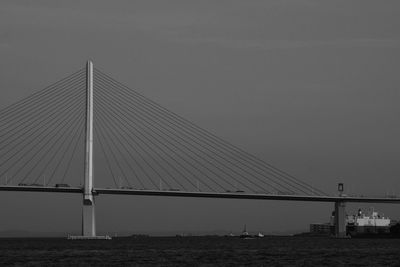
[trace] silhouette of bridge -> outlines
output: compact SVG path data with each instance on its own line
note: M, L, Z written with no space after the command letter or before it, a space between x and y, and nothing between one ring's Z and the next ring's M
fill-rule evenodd
M4 185L0 185L0 191L15 191L38 192L73 193L83 195L82 238L96 238L95 197L104 194L113 194L182 197L281 200L300 201L335 202L336 235L342 238L345 234L345 202L400 203L400 198L395 196L375 197L331 196L316 188L246 152L165 108L114 79L98 69L89 61L86 67L23 99L5 108L0 111L0 178L4 178ZM94 185L94 175L97 182L105 184L98 187Z

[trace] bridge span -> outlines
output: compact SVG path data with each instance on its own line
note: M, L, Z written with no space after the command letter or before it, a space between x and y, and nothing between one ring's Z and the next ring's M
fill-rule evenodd
M121 195L144 196L184 197L197 198L211 198L226 199L259 200L299 201L306 202L328 202L333 203L337 202L360 203L400 203L400 198L396 197L378 197L342 196L319 196L297 195L288 195L255 193L238 192L203 192L177 191L173 190L169 191L155 190L116 189L106 188L93 188L93 195L97 196L102 195ZM84 189L80 187L53 187L47 186L43 187L39 186L14 186L2 185L0 187L0 191L29 192L67 193L80 194L84 193Z
M93 188L92 193L93 198L102 195L118 195L141 196L175 197L205 198L224 199L251 200L263 200L286 201L315 202L327 202L334 203L335 215L335 233L337 237L342 238L346 236L345 209L345 203L387 203L400 204L400 198L396 197L369 197L343 196L319 196L297 195L289 195L269 194L257 193L235 192L201 192L179 191L174 190L170 191L162 190L145 190L125 189ZM84 188L80 187L61 187L39 186L10 186L4 185L0 187L0 191L25 192L37 192L77 194L84 194ZM91 238L97 238L95 235ZM84 237L91 239L90 235L89 237Z

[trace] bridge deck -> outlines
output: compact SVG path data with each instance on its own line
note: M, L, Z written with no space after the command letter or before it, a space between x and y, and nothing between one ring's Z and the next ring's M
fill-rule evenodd
M79 187L60 187L40 186L11 186L3 185L1 186L0 187L0 191L10 191L31 192L45 192L64 193L82 193L83 189Z
M337 201L352 202L379 203L400 203L400 198L388 197L365 197L343 196L342 197L336 196L317 196L295 195L262 194L256 194L232 192L223 193L215 192L197 192L175 191L142 190L128 189L117 189L95 188L93 193L96 195L102 194L115 195L128 195L151 196L187 197L200 198L210 198L233 199L247 199L270 200L295 201L327 202L339 202ZM79 187L51 187L29 186L4 186L0 186L0 191L40 192L65 193L76 193L83 194L83 189Z

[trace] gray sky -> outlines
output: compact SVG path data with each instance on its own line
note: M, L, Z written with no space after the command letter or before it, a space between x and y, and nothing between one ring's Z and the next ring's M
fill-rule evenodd
M328 192L334 192L337 182L343 181L351 193L366 194L400 193L400 150L398 117L400 113L400 74L400 3L396 1L339 1L284 0L280 1L111 1L2 1L0 5L0 106L4 107L84 66L89 57L97 67L157 102L255 155ZM98 202L98 227L109 231L121 229L150 231L179 230L241 229L246 222L251 230L285 230L306 228L308 223L327 220L332 208L329 204L278 202L210 200L188 200L139 197L99 197ZM80 230L80 197L1 193L1 203L13 203L2 207L3 218L0 229L61 230ZM391 217L400 218L398 206L375 206Z

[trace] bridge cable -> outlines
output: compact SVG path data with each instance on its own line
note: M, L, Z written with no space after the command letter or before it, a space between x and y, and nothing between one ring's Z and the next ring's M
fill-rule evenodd
M160 174L145 158L146 157L141 156L143 161L144 161L151 170L158 176L160 180L163 180L162 176ZM148 175L142 168L142 170L152 184L157 188L157 186L155 182L151 179L150 175ZM99 117L98 121L99 123L102 122L103 118L101 117ZM122 145L122 143L119 138L114 135L113 136L119 141ZM147 153L150 158L154 161L153 157L149 154ZM107 121L107 124L111 124L113 122ZM109 138L108 139L112 140L115 138ZM135 150L140 156L140 152L139 154L135 148ZM102 107L99 112L100 114L102 109ZM100 105L102 104L98 103L99 106L102 106ZM134 147L130 145L133 149ZM120 150L119 153L121 153ZM135 158L133 157L132 157L133 159ZM142 165L137 165L140 166ZM106 128L105 126L104 128ZM112 134L111 132L110 134ZM125 148L126 150L126 147Z
M159 156L151 146L147 146L149 145L145 143L147 142L143 142L149 149L157 155L158 155L159 158L170 167L173 169L183 177L185 176L172 164L171 164L162 157ZM179 185L184 188L184 187L179 181L175 179L173 175L163 167L162 166L160 163L158 163L165 172ZM138 140L142 141L142 139L138 136L132 132L131 132ZM121 135L128 144L129 142L125 137ZM119 120L120 120L120 118L116 118ZM111 120L114 122L115 122L115 120ZM136 141L132 140L136 143L137 145ZM156 146L153 142L152 144ZM160 149L158 146L156 147L159 149ZM126 151L129 153L129 150ZM98 105L102 105L101 103ZM101 109L105 109L107 108L103 108ZM156 160L153 161L157 162ZM193 186L195 185L193 184L192 184ZM145 151L144 148L143 150ZM118 128L120 128L119 126ZM138 146L140 146L139 144ZM162 149L161 151L163 151ZM104 105L104 102L103 103Z
M0 109L0 118L5 116L9 113L14 111L15 110L19 111L21 106L24 108L22 110L26 109L28 107L32 106L34 107L36 102L34 100L38 98L40 102L43 98L43 96L47 96L47 94L52 93L57 87L58 86L64 83L69 81L70 79L74 79L82 74L84 69L81 69L77 71L58 81L57 81L37 92L33 93L27 97L24 98L10 105L9 105L2 109ZM2 122L1 118L0 120L0 124Z
M94 136L99 142L101 150L104 156L105 156L106 162L107 165L113 179L114 183L116 187L119 187L116 181L115 176L112 170L109 159L106 152L105 151L103 144L97 133L97 131L94 131Z
M46 151L38 161L37 165L41 162L43 158L49 154L51 150L54 150L54 155L50 156L50 160L45 164L39 174L34 181L34 183L37 183L38 179L43 175L50 163L52 163L56 158L60 151L65 151L61 154L65 155L70 148L70 146L73 140L73 137L80 131L78 130L84 128L78 126L83 126L84 113L82 112L82 116L79 117L76 121L74 125L71 125L70 130L74 129L74 132L68 146L67 145L67 149L62 149L67 140L69 139L68 136L70 134L67 130L61 135L53 145L49 146L48 150ZM33 166L29 172L25 174L28 177L36 166ZM56 145L59 141L62 141L60 145L56 148L55 149ZM50 178L51 180L51 175Z
M137 139L141 141L147 146L149 147L146 141L145 143L138 135L135 135L136 139ZM143 135L144 139L145 138L151 143L156 146L155 143L150 140L147 135ZM126 127L126 123L122 123L121 121L121 125L125 127ZM135 130L135 128L131 125L130 124L128 125L132 127L132 130ZM115 113L113 112L111 113L109 114L111 114L114 116L112 113ZM121 120L119 117L118 120ZM184 158L181 159L185 160ZM160 150L159 146L158 147ZM115 106L114 104L113 106ZM115 118L117 118L116 116ZM178 155L179 157L179 154Z
M67 111L71 109L71 106L65 104L69 104L68 102L64 102L64 104L65 105L60 105L57 110L50 113L49 112L49 116L46 115L46 119L51 119L50 121L54 120L58 120L56 116L63 111ZM37 131L33 131L35 132L29 134L28 137L25 137L23 142L20 142L13 146L5 152L2 153L2 156L0 156L0 159L4 156L8 154L9 152L13 151L19 146L24 146L24 142L28 141L30 137L31 137L38 133ZM40 134L46 131L46 128L42 126L37 126L43 130L40 133ZM1 147L2 150L5 150L6 147L12 144L12 141L5 146ZM77 95L77 96L72 99L79 99L79 95ZM33 137L33 139L37 138L38 137ZM12 157L8 158L11 159ZM65 106L66 108L66 109L64 108Z
M112 106L118 106L121 104L115 105L115 104ZM212 172L213 171L208 168L208 170ZM136 124L135 127L136 127L140 126ZM147 133L151 135L149 132L145 132ZM108 97L107 99L109 99ZM205 168L207 168L206 166ZM168 143L168 140L167 141ZM175 147L176 147L176 146L175 145ZM179 148L178 147L178 149L179 149ZM186 152L186 154L187 154L187 153ZM189 156L190 156L190 155L189 154ZM192 158L193 160L193 157ZM198 162L198 161L197 160L197 162Z
M213 171L208 168L208 170L212 172ZM192 154L193 152L193 151L189 149ZM118 107L120 104L121 106L121 103L118 103ZM158 135L159 136L162 138L164 138L162 136ZM169 137L172 139L174 138L171 138L171 136L167 136ZM139 125L135 125L136 127ZM187 149L188 149L187 145L186 148ZM198 153L197 156L199 157ZM115 105L113 106L117 106L117 105ZM169 143L171 144L170 141ZM148 128L148 127L147 126L147 128ZM149 127L149 129L150 129L150 128ZM167 141L168 143L168 140ZM176 140L175 141L176 143ZM175 147L176 147L176 146L175 145ZM178 147L178 149L179 149L179 148ZM195 153L195 152L194 151L194 153ZM193 158L193 157L192 156L192 158ZM203 159L204 159L204 158L203 157ZM198 162L198 161L197 160L197 162ZM215 165L214 164L214 166L215 166ZM206 166L206 168L207 168L207 167ZM221 170L221 169L220 168L220 170ZM215 174L215 173L214 172L214 174Z
M180 121L181 125L183 120L187 125L189 123L191 127L195 129L200 130L201 133L203 133L203 138L207 137L209 140L209 136L204 136L204 132L205 132L209 135L214 138L219 138L216 140L220 141L222 140L225 145L227 144L229 145L231 150L235 151L236 154L238 152L238 148L232 145L210 133L190 122L186 120L157 104L154 104L154 101L150 100L149 100L136 92L132 92L132 90L118 82L118 81L113 80L113 82L123 86L125 89L129 89L129 93L139 95L140 98L146 100L148 105L149 103L154 107L158 108L159 112L161 108L165 113L165 111L169 113L167 115L171 116L171 114L175 115L175 119L176 121L176 116ZM293 182L295 182L304 186L313 192L318 191L321 193L323 193L322 191L318 190L311 186L293 177L291 177L286 173L270 165L269 166L267 165L267 168L274 171L279 173L288 179ZM247 162L248 163L253 163L252 165L254 165L253 161L248 161L249 159L248 155L244 158ZM239 151L242 153L238 155L242 157L243 159L243 152L245 151ZM254 160L254 156L250 154L250 155ZM262 161L262 165L263 164L268 164L266 163ZM260 168L261 167L256 165L256 167ZM105 76L109 76L107 75L105 74ZM108 77L111 79L113 78ZM245 153L248 154L246 151Z
M230 168L227 166L225 165L225 167L227 167L232 171L235 171L231 168ZM213 166L218 168L218 166L214 166L216 165ZM261 186L259 184L256 186ZM218 169L221 171L221 168ZM196 155L200 157L198 154ZM153 127L155 126L153 125L152 125ZM192 144L191 144L192 146L194 145ZM186 148L188 149L187 146ZM250 182L252 182L251 180ZM136 109L136 111L137 111L137 110ZM153 121L154 123L154 120ZM170 126L169 125L169 127L170 127ZM164 129L165 129L165 128L164 127ZM178 135L178 137L179 137L179 136ZM180 138L181 138L181 137L180 136ZM176 141L176 140L175 139L175 141ZM189 142L189 144L190 144L190 143ZM204 146L203 147L204 149ZM193 151L192 150L192 152L193 152ZM204 161L204 158L203 159ZM215 161L215 158L214 159ZM210 163L210 162L209 161L209 163ZM222 171L223 171L223 170L222 169ZM225 173L226 175L226 172ZM237 173L237 172L236 171L236 173ZM281 186L282 186L282 185L281 184Z
M214 164L211 163L214 167L218 168L218 169L226 174L227 174L226 172ZM225 165L223 166L227 168L231 171L234 172L236 171ZM198 154L194 152L197 156L203 158L201 159L208 161L203 157L202 157ZM184 140L179 136L176 136L182 140L182 141L186 142L188 141ZM153 125L158 125L155 123L153 124L149 124L153 127L156 127ZM193 153L193 150L190 150L186 145L185 147ZM174 139L169 134L168 136L169 138ZM209 155L207 155L213 158L213 160L217 160L216 159ZM118 106L123 105L120 103L118 103ZM135 114L137 114L137 111L139 110L135 110ZM189 143L187 143L191 145L192 146L194 145L190 143ZM147 120L145 121L148 123L150 123ZM209 160L208 163L210 163L211 162ZM168 131L168 129L164 128L165 129ZM258 183L257 186L260 186ZM175 142L177 142L176 139ZM238 174L237 171L236 174ZM159 128L158 126L157 128ZM181 143L180 141L179 143ZM252 182L251 180L250 182ZM154 123L154 120L153 121ZM164 133L165 135L165 132Z
M153 105L153 107L161 109L170 113L174 114L174 113L157 104L155 102L151 100L146 98L138 93L134 91L132 92L132 90L126 86L122 84L117 81L113 80L112 78L107 75L103 73L106 77L107 76L114 81L113 82L117 83L128 89L130 94L131 93L133 93L140 96L143 100L149 102L149 103ZM188 122L194 125L198 130L202 131L207 132L207 131L190 122ZM187 120L175 114L176 117L181 119L182 120L187 121ZM226 143L227 143L225 140L218 138ZM299 182L305 183L299 180ZM151 103L155 103L155 104L153 104ZM228 143L230 145L232 144L230 144Z
M162 157L159 157L160 159L166 163L166 164L177 172L183 177L185 176L172 164L171 164ZM176 183L180 184L180 186L182 186L169 172L164 169L169 176L174 180L175 180ZM158 155L151 146L148 146L150 150L152 150L157 155ZM135 134L136 139L138 139L142 141L142 139L136 135ZM103 96L107 99L109 99L109 97L107 95ZM125 141L129 142L129 141L124 138L125 140ZM157 146L158 150L159 149L161 148ZM107 108L103 108L101 110L105 109ZM114 122L115 122L115 120L111 120ZM145 144L146 144L146 142L142 142ZM102 92L100 89L99 92ZM129 153L129 150L126 151ZM160 150L164 152L162 149ZM101 102L103 101L101 101L102 99L100 99ZM192 185L194 186L193 182ZM120 120L120 118L117 119ZM161 163L160 166L162 166ZM100 97L102 98L102 96ZM104 99L102 100L104 101ZM102 103L104 104L104 102ZM100 102L100 106L101 104ZM120 128L119 126L118 128ZM123 135L122 137L124 137Z
M135 163L145 175L153 184L155 186L157 185L154 183L153 182L149 175L144 169L138 162L134 156L133 156L129 150L127 150L125 146L123 146ZM145 187L144 183L142 181L139 177L140 177L136 172L130 165L124 157L126 163L129 167L133 173L135 177L138 181L141 186L142 189L146 188ZM100 124L102 125L100 127L107 128L102 124L111 125L113 124L108 121ZM110 139L116 139L122 144L119 138L117 137L113 138ZM99 119L101 121L103 120L101 116L103 114L99 114ZM96 103L96 105L98 105L101 107L100 110L102 109L102 105L100 103ZM114 136L111 132L110 134Z
M63 184L67 173L70 167L71 162L76 150L78 143L81 138L84 131L84 127L80 127L82 128L81 129L77 131L71 139L69 145L68 143L68 147L74 146L72 151L71 156L66 162L67 162L65 170L62 176L61 177L60 183ZM62 162L64 162L65 157L68 153L69 149L66 149L63 154L61 158L49 176L50 178L47 184L50 184ZM82 121L82 126L83 126L83 122ZM78 135L77 136L77 137L74 136ZM75 142L74 144L72 143Z
M100 127L96 127L97 130L100 135L100 137L103 137L104 142L108 147L110 152L111 152L111 155L116 163L119 169L120 169L125 181L126 181L129 186L131 186L131 185L128 180L125 173L121 167L120 162L118 161L116 156L111 148L111 144L110 146L108 142L107 143L107 138L104 137L106 135L103 132L100 122L97 119L96 121L97 125L100 125Z
M38 123L44 122L49 119L49 114L54 115L62 104L66 103L65 99L66 95L62 94L59 99L53 101L49 104L43 102L44 110L48 110L43 116L40 116L41 113L30 113L30 115L26 117L25 121L26 121L17 126L24 126L20 129L15 129L18 127L14 127L15 132L13 132L8 136L12 136L14 138L4 137L4 133L0 138L5 138L1 142L0 140L0 144L3 144L7 140L7 144L0 147L1 150L5 148L8 145L16 141L20 140L21 137L27 134L42 126ZM52 111L47 109L54 108ZM10 132L12 128L11 126L9 132ZM41 109L43 108L38 105Z
M239 168L242 171L247 172L245 173L252 175L254 178L254 175L253 175L246 170L244 170L244 169L234 165L233 164L232 162L228 161L230 164L234 166ZM232 168L231 168L226 165L223 165L231 171L237 174L238 175L242 175L240 174ZM189 136L188 138L192 141L193 141L199 145L203 148L205 148L205 146L195 141ZM223 157L213 151L209 150L211 152L222 159L224 159ZM209 155L209 154L205 154L210 157L215 161L215 160L218 161L217 159L212 156ZM279 184L279 185L284 187L285 186L279 183L280 182L272 181L275 183ZM151 120L155 123L154 124L150 124L154 127L154 125L158 125L157 124L154 120L150 119ZM182 137L178 136L176 136L182 140L182 141L187 142L187 141L182 139ZM192 143L188 142L188 144L194 147L195 147ZM137 114L138 109L135 109L135 114ZM147 115L150 112L146 112ZM262 180L261 180L261 182L266 182ZM289 190L291 190L287 188L287 187L285 188ZM221 162L218 163L222 164ZM271 186L270 184L267 185ZM166 129L167 131L169 130L167 129ZM203 151L202 151L203 153L205 152ZM165 129L164 126L163 128ZM170 131L169 132L172 134ZM259 186L261 185L256 185ZM170 125L169 127L171 127ZM157 128L159 128L158 126Z
M281 186L284 186L278 182L274 181L272 182L277 183ZM218 154L214 154L216 155L220 157L222 157ZM243 171L247 171L245 170L242 168L241 169ZM196 143L200 145L202 145L197 142ZM288 184L291 186L294 186L290 184ZM145 113L148 114L148 112ZM203 148L205 147L203 146L202 146ZM231 162L230 162L231 164L233 163ZM287 186L286 189L288 189ZM170 125L169 127L171 127ZM298 187L297 189L299 189ZM192 140L193 140L193 139L192 138ZM209 151L210 151L210 150L209 149ZM213 152L213 151L212 150L212 152ZM214 153L215 153L215 152L214 151ZM231 170L232 170L232 169L231 168ZM247 172L247 173L248 173L249 172ZM290 190L290 189L289 188L289 190ZM300 188L300 190L301 190L301 189Z
M48 136L52 133L62 124L63 120L59 120L59 121L56 127L50 131L48 131L46 135L41 137L40 140L35 140L35 145L33 146L21 157L8 168L0 174L0 176L4 175L5 171L6 172L18 162L34 148L38 145ZM25 146L15 152L3 162L2 163L1 165L3 165L13 158L25 148L26 148ZM44 129L37 137L38 137L48 129ZM78 105L76 104L74 105L69 107L70 110L72 108ZM22 168L19 169L22 170Z
M31 148L26 152L28 152L32 151L32 149L37 147L42 141L46 137L55 132L56 132L50 139L49 141L53 140L58 134L62 130L66 129L70 129L72 123L77 121L75 120L81 116L82 116L82 114L76 111L73 117L72 115L70 119L66 121L62 121L62 119L57 125L58 129L56 128L52 130L47 132L47 134L43 137ZM19 166L19 170L14 174L16 176L30 161L35 160L36 155L42 151L48 143L46 141L39 149L39 150L33 153L33 157L24 164L21 166ZM21 182L23 182L29 177L25 176L27 177L23 178ZM21 157L20 159L15 162L20 162ZM0 175L0 176L4 174L3 173ZM21 156L24 157L25 155Z

